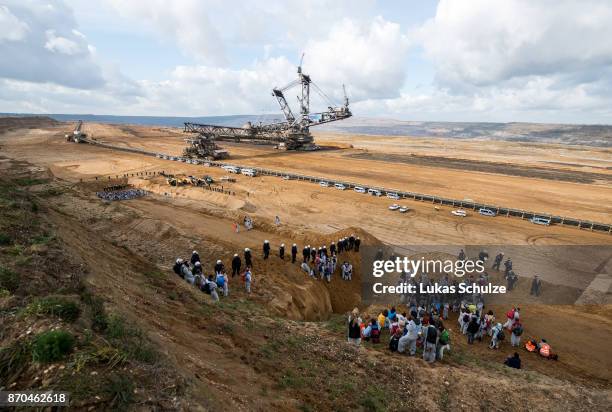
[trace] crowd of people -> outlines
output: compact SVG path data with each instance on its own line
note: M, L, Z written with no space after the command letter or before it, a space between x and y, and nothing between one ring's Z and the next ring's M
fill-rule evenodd
M224 297L229 296L229 287L230 279L240 276L247 294L250 294L253 281L253 256L250 248L245 248L242 259L236 252L231 261L231 276L227 275L225 265L221 260L217 260L213 270L214 274L205 275L200 257L197 251L193 251L190 259L177 258L173 267L175 273L189 283L211 296L214 301L219 301L220 295ZM361 242L360 238L353 235L331 243L329 247L323 246L316 248L306 245L302 250L302 259L301 268L314 279L325 279L330 283L332 274L336 271L339 254L351 251L358 252ZM348 281L352 280L353 268L349 261L344 261L340 268L342 279ZM262 248L262 260L269 260L271 252L271 246L269 240L264 240ZM293 243L290 250L290 260L293 265L298 262L298 244ZM278 258L285 260L285 244L281 243L278 249Z
M125 189L127 190L104 191L96 192L97 197L101 199L109 201L128 200L144 196L148 193L144 190L140 189Z
M392 352L414 356L421 350L424 361L431 363L443 359L444 352L451 349L451 338L450 331L444 324L448 319L448 311L440 311L434 306L410 305L407 312L400 313L393 307L380 311L378 316L363 320L358 309L354 309L348 317L348 342L359 346L363 340L379 345L382 335L388 331L388 348ZM520 318L520 308L514 307L505 314L506 320L504 324L498 322L492 310L485 311L484 308L463 301L457 313L458 332L465 336L468 346L489 339L488 348L492 350L499 350L506 339L506 333L510 335L510 345L514 348L520 348L523 328ZM558 356L553 353L549 343L544 339L539 342L535 339L529 339L524 346L527 351L537 353L544 358L556 360ZM516 352L504 361L507 366L520 369L521 365L520 355Z

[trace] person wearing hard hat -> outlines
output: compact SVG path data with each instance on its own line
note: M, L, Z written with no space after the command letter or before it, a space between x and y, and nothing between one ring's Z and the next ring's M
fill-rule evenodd
M268 259L270 251L270 245L268 240L265 240L263 246L263 257L264 259Z
M201 262L198 252L194 250L192 253L191 258L190 260L192 265L195 265L196 262Z
M231 264L232 268L232 277L234 277L240 273L241 265L241 260L238 254L234 254Z
M284 260L285 248L285 247L284 243L282 243L279 248L279 257L283 260Z
M252 257L251 252L249 248L245 248L244 251L245 266L250 267L252 266Z
M217 260L215 265L214 268L215 275L224 272L224 266L221 260Z
M291 259L291 263L295 263L298 251L297 244L293 243L291 250L291 254L292 258Z

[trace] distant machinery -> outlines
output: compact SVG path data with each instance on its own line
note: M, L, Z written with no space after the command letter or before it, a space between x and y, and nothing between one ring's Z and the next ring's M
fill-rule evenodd
M248 122L242 127L236 127L190 123L184 123L184 132L197 134L197 137L186 139L189 145L185 150L185 155L191 157L219 159L227 158L229 153L218 146L214 141L224 141L245 142L276 145L287 150L315 150L314 140L310 132L309 127L348 118L352 115L349 109L349 101L343 84L344 100L343 105L336 107L325 94L311 79L309 75L302 73L301 60L297 70L298 78L283 87L273 89L272 94L277 100L286 121L265 124L261 123L255 124ZM328 111L310 113L310 96L311 86L328 104ZM294 114L285 97L285 92L297 86L301 86L301 94L297 97L300 107L298 115Z
M76 125L72 133L68 133L64 135L67 141L72 142L79 143L83 141L83 140L86 136L86 134L82 132L82 124L83 124L82 120L79 120Z

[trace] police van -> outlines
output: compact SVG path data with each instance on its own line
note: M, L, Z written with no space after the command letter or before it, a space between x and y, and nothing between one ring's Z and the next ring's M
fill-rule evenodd
M256 175L256 171L253 169L248 169L246 168L241 170L241 173L246 176L255 177Z

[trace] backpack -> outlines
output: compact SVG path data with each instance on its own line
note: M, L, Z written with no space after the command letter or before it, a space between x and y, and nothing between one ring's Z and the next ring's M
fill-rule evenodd
M522 325L517 325L512 331L512 333L516 336L521 336L523 332L523 328Z
M465 313L467 314L464 314L463 318L463 322L466 323L468 323L470 319L470 318L469 314Z
M202 290L204 293L211 294L211 286L207 280L202 286Z
M428 343L436 343L437 333L437 331L435 327L433 326L429 326L427 330L427 335L426 339Z
M514 310L511 310L507 312L506 317L509 319L513 319L514 317Z
M448 330L445 329L441 334L440 337L439 341L441 345L445 345L448 344L450 336Z
M398 350L399 338L398 336L394 335L391 339L389 343L389 348L391 352L395 352Z
M377 328L371 330L371 339L372 343L379 343L380 341L380 330Z
M503 341L505 339L505 335L503 331L504 330L500 330L497 335L497 340L499 341Z

